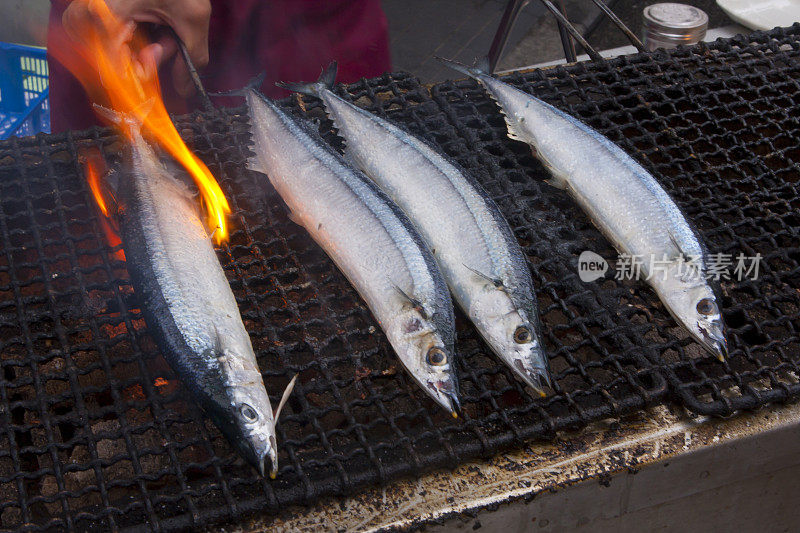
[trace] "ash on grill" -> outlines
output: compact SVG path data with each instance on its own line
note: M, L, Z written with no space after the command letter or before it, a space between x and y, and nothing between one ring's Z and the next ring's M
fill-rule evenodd
M673 321L644 282L606 280L585 284L577 278L577 256L587 248L611 259L616 253L565 194L541 183L546 174L525 145L506 139L503 118L474 82L448 82L426 90L408 75L397 74L355 84L340 94L401 123L434 143L474 174L498 202L530 260L542 312L546 346L551 357L556 395L533 401L505 367L497 362L462 315L458 317L459 370L464 417L454 421L424 397L397 366L390 348L350 285L305 233L288 220L278 196L257 183L264 179L243 170L249 140L241 109L222 110L217 116L196 114L178 122L179 130L220 180L234 209L230 242L219 252L253 341L268 391L281 391L297 371L301 378L278 426L281 471L276 482L264 481L243 463L185 395L148 336L124 266L105 242L77 155L96 147L111 168L119 163L120 142L104 130L11 140L0 145L0 527L5 528L186 528L353 491L361 486L493 454L533 438L552 438L556 432L674 398L697 412L723 414L798 395L800 274L798 240L798 127L788 111L800 102L797 82L800 26L788 30L673 51L513 75L511 81L589 123L646 165L686 211L715 252L763 256L759 280L723 283L732 357L723 365L708 356ZM322 116L315 102L306 102L308 115ZM330 140L330 122L322 123Z

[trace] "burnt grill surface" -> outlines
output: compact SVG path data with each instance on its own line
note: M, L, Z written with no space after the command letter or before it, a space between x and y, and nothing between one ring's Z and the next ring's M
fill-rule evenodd
M242 517L243 513L312 502L322 496L349 493L365 485L481 457L602 418L622 415L652 403L676 400L695 412L722 415L798 396L800 346L799 134L795 109L800 103L800 26L667 53L663 51L510 76L508 80L594 126L654 172L699 229L713 252L763 256L758 281L722 281L732 357L723 365L704 353L677 325L644 282L613 280L613 268L602 281L583 283L577 277L577 256L590 249L610 260L617 254L565 194L542 183L547 174L525 145L506 139L503 119L485 93L471 81L447 82L427 90L408 74L388 75L340 89L341 95L407 126L469 169L499 203L531 262L557 394L535 401L491 354L461 313L456 316L463 416L456 421L436 406L408 379L367 309L345 279L303 230L289 221L279 198L259 175L243 170L250 137L240 109L224 109L215 114L196 114L178 121L179 131L220 180L235 210L230 242L219 251L274 402L295 372L300 379L278 425L280 473L276 481L263 480L241 461L186 394L148 336L119 250L108 245L83 175L80 156L96 148L111 169L118 165L122 143L105 129L0 142L0 525L1 529L184 529ZM316 102L288 100L286 107L322 118ZM339 147L328 120L320 128Z

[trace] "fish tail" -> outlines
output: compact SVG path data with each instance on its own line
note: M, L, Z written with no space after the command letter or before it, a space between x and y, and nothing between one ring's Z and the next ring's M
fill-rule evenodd
M438 60L451 68L468 76L476 79L481 76L487 76L491 75L491 70L488 56L477 59L471 67L453 60L435 56L437 60Z
M114 124L121 124L124 122L123 115L111 109L101 105L94 103L93 107L96 113L110 122Z
M139 133L143 122L152 109L154 104L154 99L150 98L136 106L131 113L127 113L119 112L95 103L93 105L96 113L125 133L129 133L132 137L136 137Z
M333 61L324 69L316 82L309 83L299 82L282 82L276 83L277 86L298 93L319 97L323 91L332 89L334 85L337 73L338 66L336 61Z
M144 119L152 110L154 103L154 99L150 98L136 106L131 113L118 112L94 102L93 107L98 114L113 124L121 126L136 127L140 126Z
M253 90L257 90L262 86L266 76L266 72L262 72L254 76L243 88L228 91L208 93L208 96L215 97L238 96L246 96L247 92Z

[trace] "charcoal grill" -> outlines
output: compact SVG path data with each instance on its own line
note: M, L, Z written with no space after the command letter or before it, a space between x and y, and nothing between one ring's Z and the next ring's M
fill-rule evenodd
M301 377L278 425L280 471L276 481L263 480L242 462L186 395L148 335L119 250L107 243L83 176L81 158L95 149L111 168L119 163L121 142L107 129L15 139L0 143L0 526L4 529L138 529L175 530L220 523L254 511L274 512L290 504L308 504L323 496L352 493L360 487L492 455L602 418L619 416L656 403L675 401L698 413L721 415L798 397L800 266L798 164L800 157L798 122L792 111L800 102L800 24L790 28L686 48L513 74L506 79L597 128L651 170L690 216L714 252L763 256L759 280L723 283L725 320L729 327L730 360L723 364L706 355L673 321L644 282L604 280L586 284L577 277L577 255L588 248L611 260L616 253L565 194L542 183L547 174L525 145L506 139L503 119L487 96L471 81L446 82L426 89L407 73L390 74L339 89L342 96L407 126L468 168L498 202L530 260L555 380L555 395L533 400L507 369L495 361L461 313L456 316L463 416L455 421L432 403L404 373L367 309L341 274L311 239L288 219L281 202L262 177L243 169L249 138L241 107L177 119L178 130L220 181L233 206L231 239L219 252L255 348L268 391L278 395L296 372ZM323 117L317 103L292 99L283 103L293 112ZM320 128L335 145L330 122L322 120Z

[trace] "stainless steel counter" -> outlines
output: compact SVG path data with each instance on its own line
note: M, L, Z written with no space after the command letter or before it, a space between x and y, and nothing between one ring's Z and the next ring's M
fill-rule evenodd
M280 517L253 520L245 530L306 531L328 530L347 531L413 530L426 525L426 530L443 532L479 529L509 533L528 531L560 531L566 530L617 531L640 527L655 530L724 528L781 530L793 526L800 495L800 405L777 406L725 420L694 417L662 405L622 421L606 421L547 444L534 443L519 452L499 455L488 462L468 463L451 472L442 471L364 492L357 497L328 499L308 508L290 508Z

